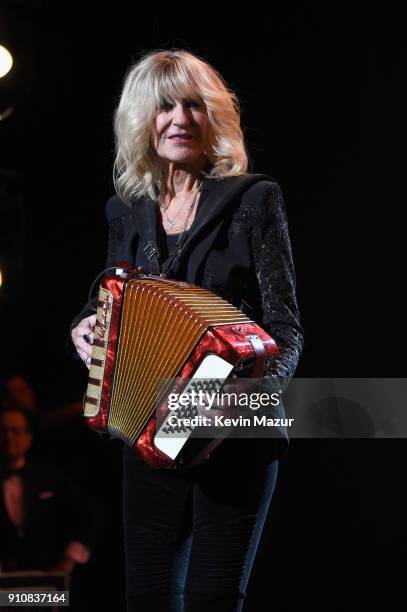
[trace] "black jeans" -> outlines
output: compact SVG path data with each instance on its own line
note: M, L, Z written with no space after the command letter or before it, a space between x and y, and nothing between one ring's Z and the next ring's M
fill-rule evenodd
M205 464L191 469L169 471L152 468L136 455L127 445L123 446L124 469L123 510L128 612L204 612L237 612L241 610L251 569L275 486L278 468L278 458L260 463L244 456L246 440L226 440Z

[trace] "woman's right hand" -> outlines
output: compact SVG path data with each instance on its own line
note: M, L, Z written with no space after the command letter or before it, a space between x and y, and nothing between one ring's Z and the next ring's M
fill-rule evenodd
M95 314L81 320L79 324L71 330L71 334L72 340L79 355L89 370L90 367L91 355L94 336L94 331L96 320L96 314Z

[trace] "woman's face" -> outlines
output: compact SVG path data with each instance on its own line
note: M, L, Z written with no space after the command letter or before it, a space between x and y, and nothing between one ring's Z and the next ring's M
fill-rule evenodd
M208 138L208 117L203 103L186 99L176 99L169 101L163 102L155 120L154 146L159 157L164 161L194 166L204 164L206 158L204 153Z

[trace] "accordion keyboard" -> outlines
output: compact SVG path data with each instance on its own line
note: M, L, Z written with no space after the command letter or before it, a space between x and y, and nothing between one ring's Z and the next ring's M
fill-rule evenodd
M210 406L212 397L220 392L225 381L234 367L229 362L215 355L208 355L203 360L193 376L182 390L183 401L176 404L169 412L157 431L154 442L157 448L172 459L176 458L184 445L196 427L192 425L184 425L182 421L186 419L191 419L203 413L198 410L197 400L199 396L200 406L205 410L205 405ZM216 377L212 376L216 372Z

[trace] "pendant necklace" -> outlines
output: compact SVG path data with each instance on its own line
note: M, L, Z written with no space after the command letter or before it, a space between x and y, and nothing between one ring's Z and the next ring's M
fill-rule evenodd
M164 223L167 228L172 229L176 228L176 219L180 213L185 207L185 203L171 220L167 213L166 209L162 208L162 210L165 215L167 219ZM198 196L201 190L202 182L201 182L196 193L192 202L188 210L186 221L188 221ZM183 231L185 231L185 225Z

